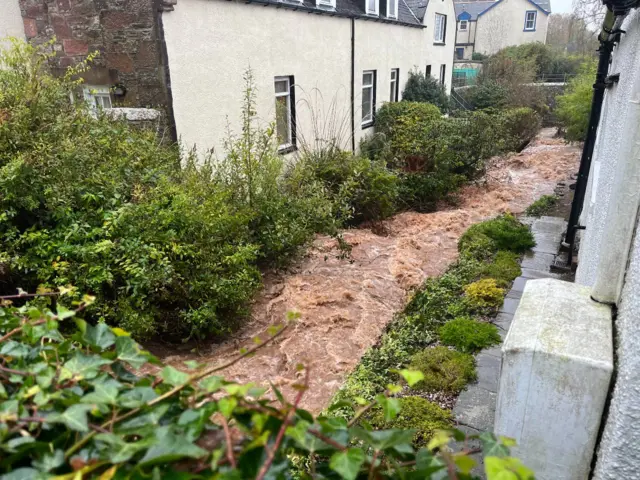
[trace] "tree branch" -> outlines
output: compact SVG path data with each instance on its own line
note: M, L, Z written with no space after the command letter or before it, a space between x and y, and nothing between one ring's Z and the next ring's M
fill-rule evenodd
M236 469L237 465L233 453L233 448L231 436L229 426L227 421L223 414L220 416L225 436L226 444L226 455L229 462L232 467Z

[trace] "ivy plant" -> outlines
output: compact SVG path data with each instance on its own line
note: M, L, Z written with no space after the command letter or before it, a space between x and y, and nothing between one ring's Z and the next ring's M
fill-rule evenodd
M266 339L256 339L256 346L217 366L205 366L187 362L182 369L162 365L121 329L83 321L80 314L94 299L88 296L66 308L65 297L53 292L31 296L24 293L3 298L0 308L0 467L3 479L158 479L162 478L203 479L392 479L471 478L475 450L448 448L451 441L465 442L470 439L458 431L440 431L419 450L412 445L413 429L373 430L362 417L371 408L380 409L389 424L400 413L401 402L392 396L401 387L390 385L386 394L377 396L374 403L357 405L355 416L350 420L313 415L300 407L311 372L305 368L295 399L287 400L273 385L270 390L251 384L244 385L228 381L216 374L277 339L289 324L274 326ZM510 441L483 434L477 437L483 446L489 478L533 478L532 473L509 455ZM400 373L411 385L424 379L420 372L405 370ZM49 309L45 303L52 298L56 308Z

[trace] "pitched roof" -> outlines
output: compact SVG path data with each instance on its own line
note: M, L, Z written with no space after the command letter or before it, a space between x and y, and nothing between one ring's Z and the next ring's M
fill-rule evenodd
M471 20L477 20L478 17L503 0L479 0L477 1L471 0L465 1L455 1L454 4L457 19L461 14L465 12L469 14ZM548 15L551 11L550 0L527 0L533 5L537 7Z
M423 22L426 11L429 1L430 0L399 0L403 3L406 3L407 8L411 10L421 22Z
M316 0L304 0L300 3L294 0L243 0L243 3L251 3L311 13L333 16L353 18L360 18L374 21L413 27L424 28L422 20L424 13L420 17L408 4L409 2L418 1L418 0L398 0L398 18L396 19L386 17L382 14L378 16L367 14L365 10L365 0L336 0L336 8L334 9L316 5ZM172 8L180 8L180 4ZM420 0L425 2L425 11L426 9L426 0Z

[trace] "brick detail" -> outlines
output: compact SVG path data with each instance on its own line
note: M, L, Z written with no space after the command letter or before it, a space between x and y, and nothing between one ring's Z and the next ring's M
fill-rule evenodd
M29 38L33 38L37 36L38 34L37 23L35 19L31 18L23 18L24 29L26 37Z
M162 4L173 5L178 0L19 0L24 22L25 33L32 44L41 45L56 37L53 49L56 55L52 62L53 69L61 73L68 67L82 61L90 52L100 52L92 64L92 68L83 75L87 83L99 85L123 84L128 92L123 99L113 99L120 106L143 107L167 107L167 100L164 82L165 77L160 60L161 43L157 28L157 19Z

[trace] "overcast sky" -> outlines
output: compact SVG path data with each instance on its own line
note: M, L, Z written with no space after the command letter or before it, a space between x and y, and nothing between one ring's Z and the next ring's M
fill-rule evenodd
M552 13L568 13L572 11L572 0L551 0L551 9Z

